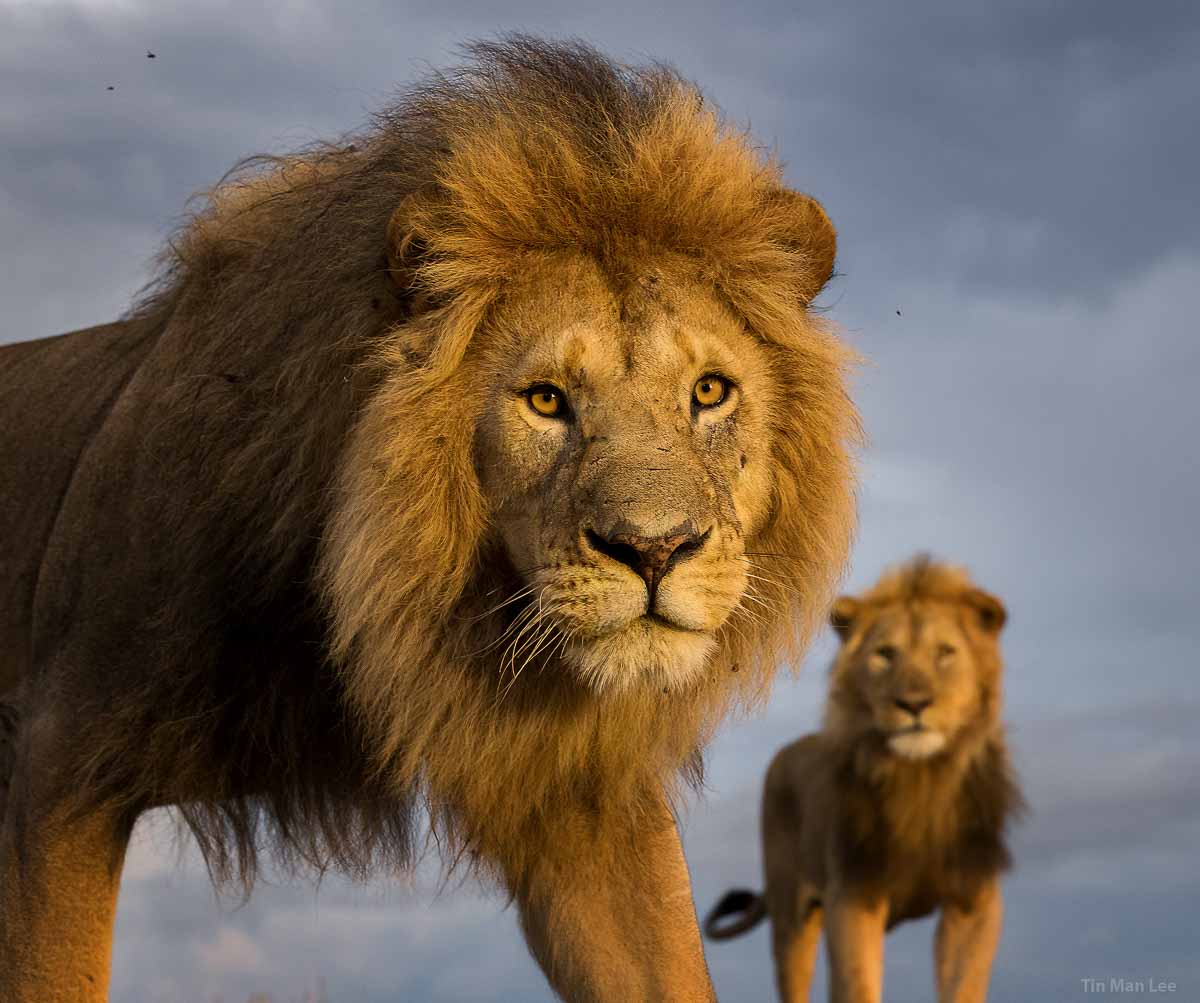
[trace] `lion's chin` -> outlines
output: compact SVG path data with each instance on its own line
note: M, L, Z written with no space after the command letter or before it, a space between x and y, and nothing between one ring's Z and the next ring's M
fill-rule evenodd
M564 661L574 670L585 685L596 693L613 694L652 687L671 693L686 691L702 678L716 643L714 636L708 632L681 630L645 617L640 617L619 630L601 637L582 640L571 644L563 655Z
M899 757L912 760L920 760L928 758L941 751L946 746L946 738L943 732L924 729L897 733L888 737L888 745L891 751Z

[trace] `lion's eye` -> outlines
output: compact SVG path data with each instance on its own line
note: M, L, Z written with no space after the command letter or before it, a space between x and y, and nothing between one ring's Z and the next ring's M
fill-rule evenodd
M882 673L892 668L898 653L896 648L889 644L881 644L870 650L866 665L872 673Z
M545 417L561 417L566 411L566 403L565 396L561 390L550 384L537 384L526 391L525 396L531 408L538 414Z
M946 659L956 654L957 648L951 644L943 643L938 645L937 654L939 659Z
M712 408L722 403L728 394L729 384L727 380L714 374L708 374L698 379L694 385L692 395L693 403L700 408Z

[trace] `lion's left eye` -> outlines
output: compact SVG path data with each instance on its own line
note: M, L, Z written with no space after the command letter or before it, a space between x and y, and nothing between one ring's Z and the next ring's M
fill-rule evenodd
M693 388L692 397L694 405L700 408L712 408L723 402L728 394L729 382L722 377L714 374L708 374L697 380Z
M544 417L562 417L566 411L566 401L563 391L551 384L538 384L526 391L525 396L531 408L538 414Z
M938 645L937 654L939 659L944 659L950 657L957 653L957 648L950 644L943 643Z

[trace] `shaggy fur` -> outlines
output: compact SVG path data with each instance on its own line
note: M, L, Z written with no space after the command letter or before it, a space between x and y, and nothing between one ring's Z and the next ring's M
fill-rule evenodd
M676 775L698 779L703 743L729 708L762 700L778 662L798 655L842 568L853 524L851 455L858 423L842 382L851 355L807 308L833 270L835 234L817 203L784 187L779 169L670 69L617 67L584 45L548 45L520 37L473 47L474 63L414 90L352 141L240 165L171 244L156 285L121 325L8 349L1 387L23 417L51 406L28 395L58 368L75 366L88 403L59 418L61 471L46 480L43 523L15 524L30 548L0 554L16 570L3 624L20 638L33 609L31 660L0 680L27 727L42 716L87 740L64 744L57 774L74 813L178 804L217 877L253 878L260 849L284 859L361 874L380 859L397 866L412 859L412 830L422 796L452 854L497 863L519 885L551 816L599 838L608 823L656 812ZM597 262L618 291L656 257L688 270L756 335L781 390L772 413L770 520L746 549L758 582L758 629L723 629L708 673L684 692L591 693L545 659L499 698L495 642L516 613L488 611L521 582L499 543L477 475L476 436L485 387L506 361L489 321L521 278L565 253ZM12 470L37 446L32 434L8 444ZM102 673L77 655L138 669Z
M551 64L536 49L485 49L486 68L433 86L388 121L417 120L453 154L436 163L437 184L422 186L392 217L393 267L419 245L422 261L404 281L444 306L384 350L385 382L364 415L342 473L340 506L326 540L324 568L335 615L335 645L351 699L363 714L380 767L405 789L423 777L437 814L466 822L465 845L512 860L513 848L539 845L523 831L563 805L587 805L595 827L656 803L663 782L682 768L698 778L698 750L732 702L760 700L780 659L795 656L842 564L851 524L847 444L856 429L839 377L848 355L803 308L832 269L831 233L815 205L782 189L777 167L725 126L695 91L661 68L625 75L581 50ZM477 617L482 597L499 587L486 560L486 513L472 470L471 428L461 411L483 404L471 390L483 350L471 340L506 282L563 248L587 250L619 281L651 253L664 250L694 258L702 274L769 343L774 367L787 374L790 397L778 409L775 444L776 494L773 523L751 548L777 585L765 585L763 627L752 636L727 629L704 683L678 700L639 691L598 700L557 672L528 673L498 702L493 658L473 655L489 640Z
M963 570L921 557L887 573L862 597L842 597L833 606L830 619L844 642L834 662L823 730L780 750L768 772L763 801L763 832L768 888L762 897L746 891L729 892L712 910L704 926L709 936L720 940L743 933L769 914L773 922L781 992L785 999L803 999L795 969L803 969L794 944L803 939L811 952L831 888L857 902L883 903L885 927L941 909L968 915L1010 861L1004 831L1024 805L1008 759L1000 716L1002 666L998 636L1007 616L999 601L974 585ZM913 701L918 691L932 702L921 715L926 730L937 727L940 741L896 747L891 740L905 726L894 719L896 700ZM886 646L899 651L888 665L877 660ZM948 661L935 669L938 647Z
M322 563L333 620L333 656L384 790L411 791L423 779L436 817L486 820L492 831L465 833L470 849L510 852L551 805L584 802L605 813L626 814L680 768L698 780L698 750L733 700L761 700L778 661L797 655L843 562L852 525L848 445L857 427L839 375L849 356L803 308L832 272L832 237L815 208L783 188L778 167L726 126L693 89L667 70L622 71L583 47L549 50L522 43L476 47L477 66L433 82L378 118L377 130L347 145L265 165L271 173L238 173L213 194L211 206L177 242L160 289L138 315L139 322L187 324L195 371L234 369L225 395L207 387L205 423L221 423L220 405L254 406L236 378L238 346L287 341L269 414L239 414L230 426L254 429L245 441L229 443L215 486L219 497L238 497L249 480L266 486L274 503L222 522L245 566L266 579L246 591L271 595L311 559L298 549L314 539L313 520L328 521ZM753 548L778 587L765 587L767 629L743 640L731 630L704 688L668 706L642 693L599 703L560 677L535 673L498 705L492 664L471 654L489 644L476 607L497 587L486 551L486 513L472 465L474 385L467 348L506 283L537 259L565 248L590 251L618 276L651 247L686 254L774 350L794 397L779 408L775 521ZM330 741L311 741L331 769L305 764L271 807L284 850L358 871L377 845L408 852L395 825L406 816L371 790ZM216 796L186 811L203 847L223 866L227 846L252 864L254 808L233 797ZM405 307L381 287L379 228L391 236L390 267L430 308L405 324ZM197 743L193 724L157 762L190 764ZM226 727L246 737L264 729L252 717L260 700L229 708L249 719ZM112 758L139 729L118 721L111 730ZM345 723L290 722L295 734L328 734ZM212 541L183 526L180 544L208 551ZM321 494L340 458L339 493ZM350 436L344 409L357 403L361 417ZM281 723L295 715L293 702L279 696ZM157 780L120 785L144 796ZM342 373L343 386L330 388L327 373Z

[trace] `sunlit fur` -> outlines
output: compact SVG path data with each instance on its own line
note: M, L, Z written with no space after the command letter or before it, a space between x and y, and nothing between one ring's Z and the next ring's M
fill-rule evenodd
M805 309L830 264L815 260L832 232L813 202L786 194L775 167L675 77L657 69L624 75L584 53L549 60L535 50L488 50L489 72L465 75L419 95L413 106L453 153L437 157L437 185L410 196L392 227L404 244L392 263L436 305L383 348L383 381L350 442L324 558L349 697L366 721L380 765L405 786L423 780L436 808L449 814L470 847L512 856L544 812L587 804L595 825L641 810L695 754L732 702L761 699L777 664L796 654L842 564L852 523L848 445L856 424L841 381L847 353ZM479 430L497 414L488 394L531 349L534 336L558 337L575 314L588 320L644 310L650 325L665 311L640 293L644 283L662 286L668 308L700 314L752 346L764 375L763 437L745 506L752 516L742 564L758 578L743 621L715 621L712 636L683 641L639 623L633 637L590 644L568 639L565 672L553 644L535 671L514 672L494 646L504 645L504 621L480 613L531 581L506 569L514 538L490 519L506 505L498 486L485 493L479 479L501 448ZM651 670L646 685L597 685L597 678L629 676L641 657ZM566 515L552 494L525 496L553 524ZM568 315L529 331L529 300ZM533 576L552 608L566 586ZM564 282L576 282L576 297L554 296Z
M245 568L238 589L304 588L312 547L334 683L310 684L281 665L263 691L276 718L296 699L288 743L270 762L311 763L276 780L247 735L245 754L185 810L208 852L253 862L263 804L278 844L311 860L356 867L381 846L402 857L415 794L423 795L446 848L526 873L549 817L603 840L606 823L656 811L679 775L696 777L703 743L729 708L762 700L778 665L798 657L842 570L854 521L851 455L858 423L843 382L850 354L808 307L833 270L835 234L818 203L783 186L780 167L670 70L620 68L586 47L515 39L472 47L473 63L411 92L353 141L284 159L254 160L227 179L172 246L163 277L137 318L185 338L196 373L236 373L240 353L271 344L282 360L253 386L219 383L204 420L216 428L225 396L236 394L209 482ZM581 565L565 487L540 490L539 452L515 432L512 371L570 339L599 369L563 364L605 415L619 413L612 347L628 345L628 379L646 379L668 345L676 368L662 378L687 395L697 375L684 364L696 333L681 318L705 325L704 344L740 358L747 392L737 411L745 467L714 425L712 444L689 427L677 433L689 446L661 464L665 484L687 463L714 521L711 549L663 580L662 605L685 632L631 616L645 596L631 571ZM199 752L271 715L228 700L209 724L191 713L184 683L155 683L160 764L137 768L142 789L216 771ZM674 400L625 411L671 431ZM610 467L638 443L632 426L614 430ZM203 556L208 539L183 531L178 544ZM577 563L573 574L555 574L554 561ZM96 756L97 776L118 756Z
M842 597L833 606L833 618L844 640L833 667L823 732L829 738L846 743L859 743L880 757L878 769L887 769L888 752L904 760L920 760L944 754L957 758L976 754L982 742L999 739L1001 665L997 640L1005 615L997 600L975 587L965 572L952 566L919 559L885 575L873 588L859 597ZM918 705L929 702L916 716L900 704Z
M885 574L875 586L858 597L845 596L833 603L831 619L843 643L834 661L823 729L786 746L772 760L764 787L762 825L767 890L761 896L747 891L729 892L711 912L705 927L713 937L735 936L770 915L781 986L792 986L793 998L808 998L795 988L811 978L812 945L822 926L821 910L833 894L858 903L884 903L887 926L949 907L969 911L1009 864L1005 830L1023 804L1009 761L1000 713L1002 661L998 639L1007 615L999 600L976 586L964 570L922 556ZM917 719L894 702L898 698L912 704L929 700ZM801 939L806 943L803 960L795 952Z

